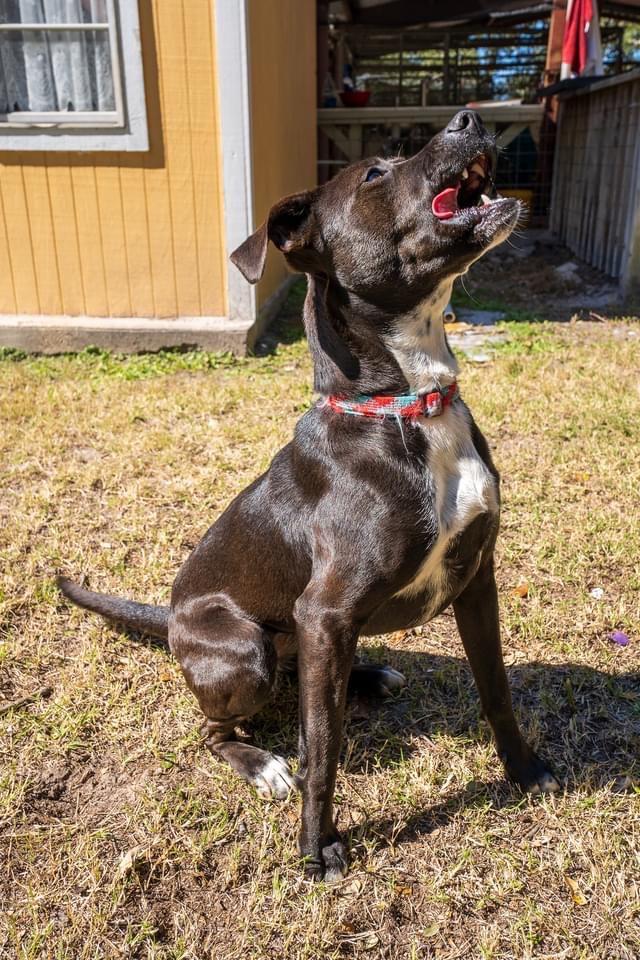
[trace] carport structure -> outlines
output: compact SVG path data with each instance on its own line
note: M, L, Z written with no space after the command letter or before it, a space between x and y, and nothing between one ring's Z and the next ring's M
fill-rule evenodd
M603 56L603 74L559 82L567 1L539 2L523 0L450 0L334 0L319 4L318 48L319 82L319 180L324 180L343 164L372 154L414 153L463 105L476 106L501 149L497 178L502 192L526 200L532 225L547 226L580 257L620 281L623 291L631 292L640 272L640 120L637 73L640 62L640 0L599 3ZM367 105L351 107L339 103L343 77L349 82L360 74L372 95ZM605 176L606 169L617 171L614 177Z

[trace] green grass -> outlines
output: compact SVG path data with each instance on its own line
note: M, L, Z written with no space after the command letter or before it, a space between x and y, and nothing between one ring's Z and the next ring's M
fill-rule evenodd
M351 705L337 790L339 824L350 835L352 871L343 884L331 890L303 882L295 847L300 802L266 803L205 752L198 739L198 712L172 659L149 645L136 643L93 616L69 607L52 587L56 570L87 574L96 588L164 603L179 564L229 500L264 468L312 400L310 365L291 301L276 350L262 359L173 352L119 358L96 350L46 359L3 353L0 368L0 694L9 703L51 686L51 695L0 714L0 956L24 959L87 960L115 956L150 958L324 958L358 957L519 960L531 958L636 958L640 953L640 790L640 517L639 513L640 329L632 323L582 324L506 323L509 338L488 365L462 364L461 389L492 446L502 476L503 517L497 557L505 653L518 711L531 742L552 761L567 787L558 798L530 799L504 783L449 611L427 627L366 642L371 659L389 662L408 675L410 686L392 703ZM273 706L255 723L256 742L294 758L296 741L296 689L285 684ZM626 649L608 640L613 628L631 635ZM525 598L513 594L522 581L529 587ZM605 589L602 601L589 595L596 585Z
M61 355L54 358L27 354L13 348L0 348L0 361L19 363L23 368L36 376L51 380L64 379L101 379L138 380L174 374L181 371L199 372L208 370L240 367L246 361L229 353L213 353L201 351L163 350L153 353L130 355L117 354L95 347L88 347L81 352Z

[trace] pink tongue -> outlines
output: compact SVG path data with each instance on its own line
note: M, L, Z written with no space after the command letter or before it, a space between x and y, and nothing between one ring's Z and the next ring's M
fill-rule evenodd
M452 188L447 188L434 197L432 204L432 212L439 220L446 220L452 218L458 210L457 197L459 186Z

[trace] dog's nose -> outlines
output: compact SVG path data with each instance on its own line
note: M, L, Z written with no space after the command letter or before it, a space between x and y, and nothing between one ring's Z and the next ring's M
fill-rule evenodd
M461 133L467 131L479 134L484 134L485 132L482 122L478 113L470 109L466 109L458 112L452 119L446 128L446 133L450 134Z

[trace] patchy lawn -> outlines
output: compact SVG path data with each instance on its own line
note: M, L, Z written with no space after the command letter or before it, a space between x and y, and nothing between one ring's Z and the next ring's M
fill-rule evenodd
M640 954L640 604L639 326L626 322L559 326L515 324L490 365L463 365L462 390L491 443L503 478L504 513L498 556L506 657L518 711L531 741L552 761L567 787L561 796L532 800L504 782L450 613L424 628L366 643L372 656L400 668L410 679L408 690L386 705L352 704L337 792L338 823L351 835L352 871L342 885L331 889L303 882L295 850L300 800L266 803L202 748L197 734L199 715L171 657L64 603L53 588L53 572L86 573L95 588L164 603L177 568L214 517L268 462L312 399L306 346L294 340L266 357L238 361L198 353L116 359L102 354L0 361L0 704L0 844L0 956L67 960L109 957L172 958L447 958L637 958ZM285 685L269 713L254 724L257 742L292 757L296 740L295 688ZM608 639L616 628L632 638L625 648Z

